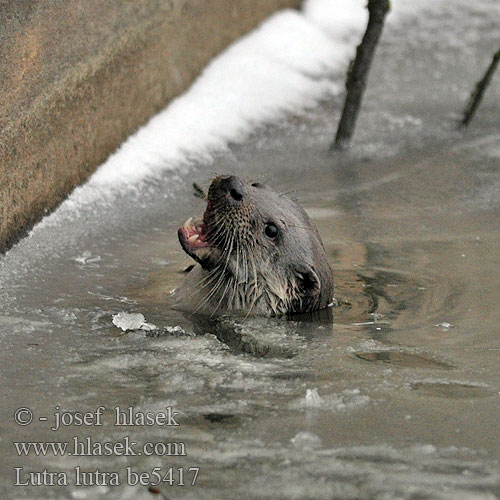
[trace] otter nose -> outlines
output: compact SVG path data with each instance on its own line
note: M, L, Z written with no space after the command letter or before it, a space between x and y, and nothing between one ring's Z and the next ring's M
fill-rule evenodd
M224 192L228 194L233 200L238 201L242 201L244 194L244 185L242 181L238 177L234 176L228 176L220 181L219 188Z

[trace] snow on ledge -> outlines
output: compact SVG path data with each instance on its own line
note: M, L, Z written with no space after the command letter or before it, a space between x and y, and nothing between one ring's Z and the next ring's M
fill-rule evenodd
M286 112L302 110L312 106L319 100L340 90L327 76L335 72L343 73L354 52L356 41L366 24L365 0L306 0L302 11L286 10L274 14L254 30L234 43L210 62L190 88L126 140L91 177L87 183L75 190L56 212L66 212L96 201L104 201L118 194L136 189L145 180L158 178L165 170L179 171L197 160L210 162L213 153L223 151L230 142L242 141L258 126L279 120Z

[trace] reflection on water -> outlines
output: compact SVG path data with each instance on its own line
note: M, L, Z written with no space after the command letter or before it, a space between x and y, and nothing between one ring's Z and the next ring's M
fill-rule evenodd
M494 388L478 384L467 383L454 381L423 380L425 381L415 381L410 384L410 388L422 394L430 396L434 396L450 398L468 398L473 399L481 397L495 396Z
M355 356L363 361L384 363L390 365L394 365L402 367L415 368L451 369L453 367L447 363L427 358L424 356L418 354L396 350L385 350L381 351L356 352Z

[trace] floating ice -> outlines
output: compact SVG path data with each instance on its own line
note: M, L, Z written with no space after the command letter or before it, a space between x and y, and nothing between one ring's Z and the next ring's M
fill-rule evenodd
M173 335L182 335L186 333L179 325L173 327L171 326L166 326L165 329L166 332Z
M102 495L109 495L109 487L101 485L93 487L82 488L71 491L71 497L77 500L83 500L92 499Z
M318 408L322 406L323 402L323 400L319 394L317 388L313 388L315 389L308 389L306 390L306 394L304 402L304 406L306 407L313 408Z
M156 330L156 326L152 324L146 323L144 315L140 313L127 313L121 312L113 316L112 320L113 324L124 331L135 330L142 330L149 331Z
M143 323L140 327L140 329L145 331L149 332L157 330L157 326L153 324L149 323Z
M442 322L435 325L436 327L440 327L443 331L446 331L453 327L453 326L451 323L447 322Z
M320 396L316 387L312 389L307 389L305 397L294 401L289 406L294 409L315 409L335 411L340 411L353 409L366 404L371 400L368 396L362 394L359 388L343 390L341 393L332 393Z
M308 432L299 432L295 437L290 440L294 447L303 450L312 450L316 449L321 448L322 442L320 438L315 434Z
M412 447L412 449L416 454L431 455L435 454L437 450L437 449L434 445L430 444L417 444Z
M60 316L63 321L68 322L74 322L77 318L76 314L74 312L68 311L70 312L66 311L62 310L64 311L60 311Z
M116 326L124 331L132 330L136 330L140 328L145 322L145 317L140 313L125 313L121 312L113 316L112 322Z
M101 259L101 257L97 255L93 257L90 251L84 251L82 255L74 258L75 261L81 264L87 265L88 264L93 264L99 262Z
M160 337L164 336L183 337L181 336L195 337L196 336L194 332L184 330L181 326L178 325L174 326L167 326L159 328L155 327L152 331L148 332L148 337Z

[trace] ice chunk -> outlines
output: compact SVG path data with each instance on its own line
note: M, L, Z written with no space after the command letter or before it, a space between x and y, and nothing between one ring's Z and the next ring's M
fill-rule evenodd
M172 336L177 337L184 336L188 336L195 337L194 333L186 332L181 326L178 325L174 326L168 326L161 328L156 328L151 332L147 335L153 337L168 336Z
M294 447L303 450L311 450L320 448L322 446L322 442L320 438L315 434L308 432L299 432L295 437L290 440Z
M145 331L149 332L157 330L157 326L153 324L149 323L143 323L140 327L140 329Z
M98 255L93 256L90 251L86 251L81 254L83 255L74 258L75 261L83 265L94 264L100 261L101 257Z
M447 322L442 322L434 326L439 327L444 331L446 331L453 327L453 326L451 323Z
M317 388L313 388L315 389L307 389L306 391L305 402L305 406L311 408L318 408L322 406L323 402L323 400L319 394Z
M138 330L153 331L157 329L156 325L148 323L146 323L144 315L140 313L129 313L121 312L115 315L114 315L112 320L113 324L124 331L134 330Z
M173 327L169 326L165 327L165 331L169 333L170 334L176 335L180 335L185 334L185 331L178 325Z
M316 409L330 411L342 411L355 409L370 402L370 398L367 396L362 394L359 388L343 390L340 394L336 393L332 393L320 396L316 387L312 389L307 389L305 397L294 401L290 405L290 407L296 409Z

